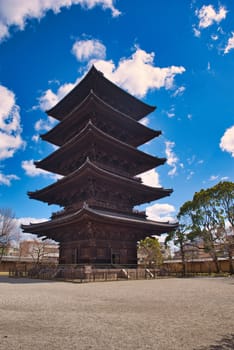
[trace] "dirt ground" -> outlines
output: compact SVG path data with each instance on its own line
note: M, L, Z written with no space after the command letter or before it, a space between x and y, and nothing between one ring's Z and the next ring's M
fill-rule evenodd
M234 278L210 278L168 279L108 282L85 283L81 284L21 279L14 279L6 277L0 277L0 350L11 350L61 350L111 349L130 350L140 349L169 350L221 350L234 349Z

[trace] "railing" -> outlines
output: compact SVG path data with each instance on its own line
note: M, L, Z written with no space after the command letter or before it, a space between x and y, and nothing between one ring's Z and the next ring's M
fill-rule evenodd
M161 273L159 269L137 268L133 265L122 266L118 265L80 265L61 265L53 266L39 265L32 268L28 270L24 269L16 268L9 270L9 277L25 277L41 279L48 280L58 280L78 282L112 281L123 280L153 279L162 277L166 274Z

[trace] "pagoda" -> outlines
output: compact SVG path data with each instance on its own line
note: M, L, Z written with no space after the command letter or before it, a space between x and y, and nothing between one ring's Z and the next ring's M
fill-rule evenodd
M133 207L162 198L171 194L172 190L159 187L152 187L145 185L137 175L156 167L165 163L166 159L152 156L141 151L137 147L160 135L161 131L155 131L139 123L140 119L153 112L155 108L139 100L114 84L93 66L75 88L47 113L59 121L57 125L40 137L44 140L56 145L58 149L45 158L35 163L37 167L63 176L56 182L39 190L28 193L29 197L49 204L56 204L61 206L61 211L54 213L48 221L27 225L22 225L23 231L56 240L60 243L60 254L59 263L64 264L101 264L132 265L137 266L137 242L151 235L158 235L174 230L178 224L148 220L145 213L137 211Z

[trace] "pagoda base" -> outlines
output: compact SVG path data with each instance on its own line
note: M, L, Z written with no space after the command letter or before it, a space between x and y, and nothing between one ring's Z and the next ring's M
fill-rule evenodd
M99 265L132 265L137 266L137 242L121 241L122 242L114 241L101 242L95 241L82 241L80 242L76 242L60 243L60 249L59 264L76 264Z

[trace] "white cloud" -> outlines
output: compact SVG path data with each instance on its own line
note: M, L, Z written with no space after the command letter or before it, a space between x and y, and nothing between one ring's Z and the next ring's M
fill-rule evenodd
M199 38L201 35L201 31L199 30L194 26L193 27L193 32L195 37Z
M183 94L186 89L184 86L180 86L182 87L177 88L175 92L173 93L173 97L180 96Z
M21 217L23 218L18 218L16 219L19 227L21 226L21 224L25 225L29 225L31 223L38 223L48 221L48 219L44 218L39 218L25 217ZM20 239L21 241L28 240L33 240L37 239L40 240L41 238L34 234L26 233L22 232L22 230L20 230Z
M38 143L39 142L40 138L39 134L34 135L32 137L32 141L35 141L33 142Z
M176 174L177 170L177 164L179 160L175 153L174 154L173 148L175 147L175 143L170 141L166 141L165 143L166 147L165 154L166 152L167 160L167 164L172 168L168 173L168 175L173 176Z
M9 33L8 26L5 24L1 22L0 23L0 43L5 37L5 39L9 37Z
M41 218L37 219L39 218L25 217L21 217L23 218L18 218L17 220L20 226L22 224L27 225L31 223L38 223L43 222L49 220L45 218Z
M140 177L143 183L144 184L153 187L160 187L159 174L153 169L138 175L138 177Z
M36 167L33 160L24 160L26 161L22 161L21 164L22 167L25 171L26 175L33 177L42 175L46 177L51 177L49 178L56 179L61 178L61 176L59 175L54 174L49 172L42 169L36 168Z
M193 155L189 158L187 158L187 161L189 165L191 165L195 162L196 158L196 155Z
M186 179L189 180L191 179L194 174L194 171L190 171Z
M136 47L135 51L130 58L121 58L117 67L112 61L106 61L97 57L90 60L87 66L89 69L91 64L95 64L95 67L102 72L110 80L125 89L132 94L139 97L144 97L149 90L162 88L171 89L174 87L174 80L176 75L185 72L185 68L181 66L174 66L163 68L155 67L153 62L154 58L154 53L147 53L147 52ZM47 110L54 106L58 102L69 92L71 91L80 80L79 78L73 83L67 83L59 87L56 93L49 89L45 91L39 99L39 105L42 110Z
M234 32L232 32L232 36L228 39L228 42L224 50L224 54L227 54L230 50L234 49Z
M1 95L0 102L0 160L12 157L16 151L25 145L25 144L21 137L20 115L19 111L20 111L19 107L15 101L15 97L14 93L5 87L0 84L0 97Z
M226 8L224 6L220 6L217 12L215 10L213 6L214 5L203 5L200 10L198 10L197 9L196 14L199 20L199 28L206 28L210 26L215 23L219 23L226 18L227 12Z
M19 177L15 175L11 174L12 175L4 175L4 174L0 172L0 185L4 185L9 186L11 185L11 181L14 180L19 180Z
M172 118L176 116L175 115L174 111L168 111L170 112L166 112L166 113L168 117L168 118Z
M219 38L219 36L217 34L213 34L212 36L211 34L211 38L213 41L217 41Z
M35 123L34 127L36 131L40 131L44 130L47 131L51 129L54 125L56 122L54 118L50 117L47 118L49 119L43 120L44 119L40 119Z
M228 181L229 179L229 177L227 176L222 177L220 180L223 181Z
M209 179L209 181L215 181L220 177L217 175L211 175Z
M143 118L139 121L140 123L141 124L145 126L148 126L150 122L149 117L145 117Z
M59 99L57 95L50 89L47 89L39 99L39 105L41 109L41 110L45 111L49 109L53 106L58 103Z
M39 132L42 131L48 131L56 124L56 120L53 118L51 117L46 118L48 119L40 119L35 123L34 127L35 131ZM40 138L39 134L36 134L32 136L32 141L36 142L37 143L39 142Z
M44 111L48 110L53 106L56 104L66 95L74 88L77 82L73 83L66 83L60 86L56 93L55 93L50 89L46 90L39 99L39 107Z
M0 1L0 42L10 36L10 28L13 26L23 31L26 25L29 20L34 18L39 19L46 15L47 11L51 10L56 14L60 12L62 8L69 8L73 5L79 5L84 8L88 9L92 9L96 6L101 6L104 10L108 9L111 10L113 17L117 17L121 14L119 10L115 8L114 4L114 0L48 0L9 0L5 1Z
M153 205L146 208L146 215L147 215L149 219L159 221L166 221L175 222L177 221L174 216L175 211L176 211L174 206L169 204L161 204L157 203Z
M144 97L149 90L164 88L167 89L172 89L174 86L175 75L184 73L186 69L182 66L173 66L162 68L154 66L154 59L155 55L153 52L149 53L137 47L136 47L134 52L130 58L122 58L116 67L113 61L96 60L92 60L92 63L95 64L96 68L103 72L106 77L132 94L139 97Z
M222 137L219 145L222 150L230 153L233 158L234 156L234 125L233 125L225 131L224 135Z
M105 59L106 55L106 48L99 40L95 39L89 39L91 40L86 40L76 41L73 46L72 49L72 53L74 54L78 61L87 61L92 58L94 58Z

